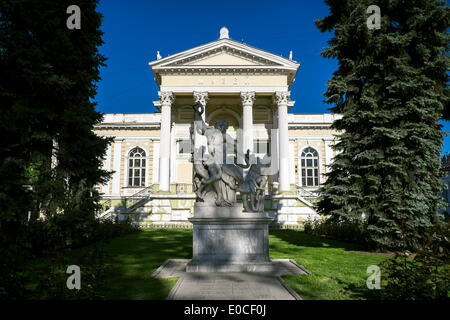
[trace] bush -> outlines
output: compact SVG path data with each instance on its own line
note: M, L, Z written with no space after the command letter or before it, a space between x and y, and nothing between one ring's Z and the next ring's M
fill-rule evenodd
M108 241L113 238L117 237L131 233L138 232L141 230L133 225L133 220L129 217L121 221L117 217L113 220L109 219L101 221L99 228L99 232L98 236L104 241Z
M54 257L50 258L49 257L38 259L29 264L19 273L23 284L23 291L20 298L23 299L42 300L57 299L69 300L76 299L103 299L101 294L104 283L106 267L105 262L105 256L102 244L98 244L91 248L84 249L75 255L71 254L71 249L67 250L56 252ZM74 289L68 289L66 283L69 276L66 272L68 265L79 265L81 274L81 286L80 290Z
M415 254L410 254L409 252L397 253L395 257L384 262L381 266L381 273L383 284L383 290L379 290L381 298L393 300L417 300L450 299L450 244L449 239L450 235L448 223L439 222L429 231L426 244L423 249Z
M309 219L304 222L304 229L306 233L313 235L325 237L343 241L347 241L359 243L364 245L368 245L366 234L367 234L366 225L360 222L350 222L352 221L338 222L330 219L324 220L313 219Z
M37 220L24 226L15 243L0 248L0 273L4 276L0 277L0 299L100 299L99 290L102 281L102 277L105 267L102 246L113 238L133 232L139 232L140 229L133 226L130 218L123 221L113 220L101 221L97 219L82 218L78 216L60 214L44 220ZM67 266L72 264L78 264L81 269L83 282L81 291L67 289L66 282L68 275L65 273ZM65 258L74 248L80 248L83 255L75 259L76 263ZM93 249L81 248L92 244L96 244Z

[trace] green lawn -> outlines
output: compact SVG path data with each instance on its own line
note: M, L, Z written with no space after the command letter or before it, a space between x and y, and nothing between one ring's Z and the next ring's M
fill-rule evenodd
M365 299L370 298L370 292L366 287L366 270L369 265L379 264L385 257L356 251L361 249L358 245L311 236L298 230L270 230L270 258L291 258L311 271L313 275L291 276L283 276L286 282L305 299ZM176 278L166 279L155 279L151 277L152 272L162 264L167 258L190 258L192 254L192 230L145 229L141 232L114 239L105 247L109 269L106 280L105 299L165 299L170 290L177 280Z

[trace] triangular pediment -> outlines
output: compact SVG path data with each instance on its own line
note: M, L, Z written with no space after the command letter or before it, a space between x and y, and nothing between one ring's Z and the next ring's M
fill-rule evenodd
M210 43L166 57L166 58L153 61L149 63L153 71L177 68L200 68L243 67L253 67L257 68L272 67L283 69L296 72L300 64L296 62L268 52L260 49L255 48L246 44L229 39L220 39Z

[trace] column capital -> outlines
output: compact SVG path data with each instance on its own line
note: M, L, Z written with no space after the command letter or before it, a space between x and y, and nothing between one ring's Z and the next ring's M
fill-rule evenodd
M193 94L195 104L196 102L200 102L203 106L207 106L206 105L208 98L208 92L205 91L205 92L194 91Z
M278 106L283 105L287 105L288 102L290 97L290 91L277 91L275 92L274 101Z
M163 105L169 105L169 106L173 103L175 99L175 95L170 91L159 91L158 94L159 97L161 101L162 106Z
M254 91L243 91L239 93L242 100L242 104L245 105L253 105L254 101L255 103L256 96Z

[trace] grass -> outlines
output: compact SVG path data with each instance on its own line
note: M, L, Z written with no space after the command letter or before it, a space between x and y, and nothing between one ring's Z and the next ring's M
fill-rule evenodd
M309 235L302 231L292 230L272 230L270 234L270 258L291 258L312 272L309 276L283 276L286 282L305 300L328 300L369 299L373 297L373 292L366 287L366 279L370 275L366 273L368 266L380 264L387 257L364 252L362 246L346 242L337 241Z
M291 258L311 271L313 275L291 276L283 276L286 282L305 299L330 299L334 300L351 299L367 299L371 297L371 292L366 288L367 270L368 265L377 265L387 257L361 252L362 248L358 245L312 236L298 230L270 230L270 258ZM108 256L107 261L108 267L105 292L105 299L165 299L178 278L160 279L152 279L151 275L167 258L192 258L192 230L145 229L141 232L114 239L105 247L105 251Z
M173 258L190 258L192 255L192 230L148 229L141 232L114 239L104 248L107 255L107 263L109 267L107 273L106 286L104 295L106 299L147 300L160 300L165 299L171 289L179 278L157 279L150 276L166 259Z

